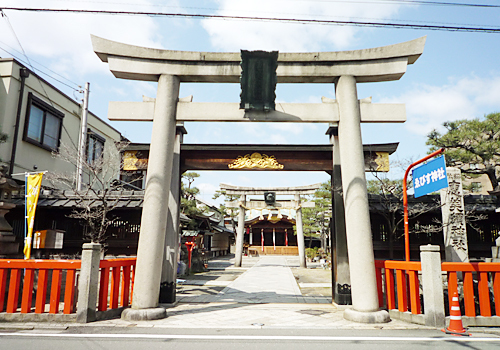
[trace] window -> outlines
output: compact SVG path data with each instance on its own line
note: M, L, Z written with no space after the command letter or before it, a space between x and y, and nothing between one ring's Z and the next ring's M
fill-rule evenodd
M25 126L24 140L31 143L51 151L56 151L59 147L62 123L64 114L30 93L29 95L27 112Z
M102 157L104 147L105 139L94 132L88 130L87 135L88 135L87 140L87 163L92 164L98 160Z

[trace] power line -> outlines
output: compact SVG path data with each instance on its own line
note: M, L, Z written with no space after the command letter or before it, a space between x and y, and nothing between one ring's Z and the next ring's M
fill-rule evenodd
M447 3L439 2L412 0L274 0L276 1L289 2L291 1L298 2L334 3L361 3L370 4L391 5L395 3L403 3L405 4L419 6L423 4L430 5L463 5L478 6L478 4ZM67 0L51 0L54 1L63 1L67 4L69 2L76 2L79 4L83 3L102 4L127 5L132 5L136 7L145 7L182 8L188 10L198 10L217 11L217 8L186 6L168 6L157 4L141 4L121 2L97 1L85 1L79 0L75 1ZM469 26L475 26L476 24L431 21L415 20L402 20L403 22L412 23L424 23L446 25ZM323 13L321 14L310 14L309 17L332 17ZM288 15L294 16L299 14L291 12L280 12L278 13L283 16ZM373 20L372 18L360 17L351 17L353 16L347 18L362 20ZM267 14L272 12L266 11L258 11L258 13ZM500 5L483 5L485 6L500 7ZM483 25L483 27L495 27L491 25ZM337 16L337 18L346 18L343 16ZM257 13L253 8L252 13Z
M500 27L492 27L488 28L484 27L468 26L432 25L387 22L344 21L332 20L305 19L247 16L239 16L204 14L173 13L159 12L118 11L110 10L91 10L59 9L26 8L4 7L0 10L15 10L20 11L43 12L74 13L96 14L119 15L138 15L156 17L185 18L197 18L232 20L242 20L292 23L301 24L335 25L346 26L377 27L382 28L386 27L404 29L428 30L443 31L468 32L491 33L500 33Z

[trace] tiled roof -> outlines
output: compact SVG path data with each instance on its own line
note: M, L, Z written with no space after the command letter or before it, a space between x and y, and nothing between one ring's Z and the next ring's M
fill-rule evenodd
M70 190L43 190L40 194L37 206L42 207L59 207L70 208L77 207L79 202L82 200L82 196ZM144 191L114 191L108 196L109 200L118 201L117 208L133 208L142 207L144 200ZM85 199L90 201L92 205L99 200L95 195L88 194ZM14 204L20 205L24 205L24 196L22 197L18 197L13 199Z
M68 208L76 208L81 200L81 195L76 194L75 191L69 190L43 190L40 194L37 206L40 207ZM142 208L144 200L144 190L140 191L113 191L108 197L109 199L118 201L116 209L127 209ZM20 206L24 206L24 196L20 196L12 199L13 203ZM98 200L94 195L89 195L87 200L91 201L91 205L97 205ZM180 213L180 220L184 222L190 221L189 217L184 214Z

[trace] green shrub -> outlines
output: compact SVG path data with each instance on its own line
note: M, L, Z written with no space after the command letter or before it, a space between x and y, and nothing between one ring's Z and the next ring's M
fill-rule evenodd
M318 252L318 248L316 247L312 248L307 248L305 249L306 257L312 259L317 256L319 256Z

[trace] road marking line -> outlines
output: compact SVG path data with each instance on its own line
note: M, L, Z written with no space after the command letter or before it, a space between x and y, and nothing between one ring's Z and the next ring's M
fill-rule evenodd
M71 338L90 338L92 339L99 338L158 339L205 340L285 340L296 341L300 340L309 341L374 341L386 342L388 341L399 342L406 342L410 341L419 342L445 342L449 341L458 342L500 342L500 338L474 338L466 337L462 338L454 337L358 337L314 336L279 336L225 335L177 335L155 334L65 334L43 333L0 333L0 337L30 337Z

